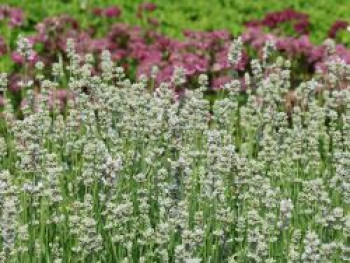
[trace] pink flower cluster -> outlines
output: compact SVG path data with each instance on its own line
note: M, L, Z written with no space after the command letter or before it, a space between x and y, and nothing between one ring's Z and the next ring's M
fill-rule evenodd
M105 49L109 50L114 61L125 68L130 74L134 71L136 79L142 75L150 76L153 67L158 66L157 82L170 81L175 67L183 67L189 81L195 81L198 75L202 73L209 73L211 84L218 89L222 79L229 79L228 71L231 67L227 59L228 50L231 43L232 37L227 31L201 32L184 31L185 40L181 41L167 37L153 30L142 29L142 28L121 23L112 24L107 35L103 37L95 37L95 31L92 27L90 30L84 30L80 28L77 21L70 17L63 15L61 16L47 18L36 26L36 33L30 36L30 40L34 45L41 45L41 50L35 57L32 62L41 61L48 65L57 60L57 53L64 54L66 47L66 42L68 38L74 39L77 44L77 52L83 54L90 53L98 55ZM240 62L236 67L237 70L244 70L248 61L248 57L245 52ZM18 53L12 52L13 61L18 64L23 64L23 60Z
M93 14L97 16L111 18L117 18L121 16L122 12L121 8L120 8L117 6L109 6L111 7L103 8L96 8L93 10Z
M51 64L57 60L57 54L63 54L64 62L68 62L64 56L67 39L72 38L76 43L77 52L83 55L87 53L95 54L97 59L101 52L106 49L110 51L112 59L119 65L124 67L129 78L138 78L142 75L150 76L155 66L159 69L155 82L171 81L175 67L183 67L188 82L196 82L199 74L204 73L209 76L209 85L214 89L220 88L224 84L232 79L231 67L227 56L233 37L228 31L222 30L210 32L194 32L187 29L184 33L184 40L179 40L168 37L150 28L142 28L118 22L114 23L108 22L107 34L103 36L97 36L97 30L96 25L91 25L86 29L81 28L75 19L66 15L46 18L35 26L35 31L29 38L34 47L40 47L33 55L29 62L33 65L38 61L42 61L49 68ZM268 14L261 20L257 20L247 23L247 30L241 35L247 49L243 51L242 58L234 67L240 74L248 68L249 54L253 50L260 52L268 39L275 41L277 50L295 62L297 68L301 65L309 71L303 73L312 74L315 69L322 68L324 64L329 58L325 45L316 45L312 44L307 34L309 25L308 15L290 9ZM274 33L266 33L264 27L274 28L281 24L292 20L295 30L300 34L296 37L284 36ZM92 13L96 18L116 18L120 16L122 11L117 5L105 8L95 8ZM152 25L158 24L157 20L149 15L158 7L151 3L141 3L136 15L142 18L147 15L147 21ZM19 65L23 65L24 59L17 53L8 49L4 39L0 38L0 55L10 52L14 62ZM22 80L19 72L21 67L15 67L10 78L10 85L13 91L18 91L21 87L17 84ZM338 44L335 48L335 56L341 57L345 62L350 64L350 52L345 46ZM344 27L345 22L339 21L331 28L332 34ZM18 9L7 7L6 15ZM28 74L34 74L34 66L30 68ZM98 60L94 71L99 72ZM101 19L101 24L106 20ZM22 12L16 11L22 16Z
M254 20L246 23L247 29L243 34L243 39L246 44L259 51L261 50L268 39L275 40L277 50L283 53L289 58L293 60L302 60L298 63L301 65L306 63L307 68L313 70L323 68L324 62L326 62L329 58L327 54L325 45L314 45L310 40L308 34L310 25L308 15L303 13L298 12L292 9L287 9L282 11L267 14L262 20ZM292 22L294 29L299 35L295 37L272 33L265 33L264 26L272 29L285 22ZM335 56L339 57L349 64L350 64L350 52L344 45L338 44L335 47ZM330 38L335 38L336 33L340 30L346 28L348 24L346 21L337 21L331 27L328 34Z
M251 27L262 27L264 26L270 28L275 28L280 24L284 23L289 22L293 23L294 30L298 33L300 34L304 34L308 33L310 24L308 15L294 10L290 8L284 10L276 12L269 13L265 15L265 17L261 20L256 20L250 21L246 23L246 26Z
M246 31L243 33L242 38L245 43L246 44L259 51L261 50L268 39L273 40L276 44L277 50L281 52L291 59L294 60L302 59L301 64L306 63L309 68L314 69L322 68L324 63L329 59L327 54L327 50L325 45L314 45L310 40L308 35L304 35L297 37L292 37L278 36L273 34L265 33L261 28L255 27L248 27ZM334 56L337 56L342 59L348 64L350 64L350 50L341 44L335 44L335 52Z
M24 22L24 17L23 12L21 9L13 7L11 7L7 5L0 5L0 21L6 21L9 26L12 27L17 27L21 26Z
M136 76L146 75L150 75L153 67L157 66L159 70L157 77L157 82L168 81L170 80L175 67L183 67L189 80L201 73L211 73L214 79L221 76L230 66L227 60L228 49L231 42L232 37L227 31L201 32L196 32L188 31L184 32L185 40L181 41L164 36L154 31L145 31L138 27L134 27L124 24L114 24L106 37L98 39L91 39L90 44L86 51L94 53L107 49L111 52L113 60L121 62L126 69L130 69L131 64L136 64ZM247 60L247 56L244 56L237 69L244 70ZM131 59L134 62L128 64Z

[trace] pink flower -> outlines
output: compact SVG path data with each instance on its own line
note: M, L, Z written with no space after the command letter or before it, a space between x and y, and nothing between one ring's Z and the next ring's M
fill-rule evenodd
M248 21L248 22L244 24L249 28L258 28L264 26L271 28L276 28L279 24L287 22L293 22L294 24L294 29L297 33L302 34L306 34L308 31L310 25L308 15L303 13L298 12L292 9L289 8L284 10L276 12L269 13L265 15L265 17L261 20L256 20Z
M23 65L25 61L24 57L23 57L16 51L15 51L11 53L11 57L12 61L16 64ZM27 61L28 62L32 65L34 65L39 59L39 58L38 54L34 51L33 51Z
M10 25L13 27L17 27L22 25L23 23L24 18L23 17L23 11L20 9L16 8L12 8L10 14Z
M294 25L294 28L296 32L302 34L306 34L308 31L308 29L310 25L309 21L306 19L304 19L298 22Z
M111 6L104 9L100 8L94 8L92 12L94 15L102 17L102 16L110 18L116 18L120 17L120 16L122 12L121 8L120 8L117 6Z
M94 51L101 52L106 49L109 49L109 43L108 39L103 38L101 39L93 39L90 41L89 42L89 48L90 52L96 52Z
M227 76L221 76L213 79L212 87L215 91L216 90L222 89L225 84L229 83L232 79L231 77Z
M313 45L310 40L308 36L306 35L304 35L297 39L296 38L295 45L297 50L306 54L313 48Z
M116 6L113 6L106 8L103 12L104 15L109 18L116 18L120 16L122 12L120 8Z
M126 57L127 55L127 51L122 49L117 49L113 51L111 55L113 61L117 61L122 59Z
M216 30L218 31L213 31L212 34L213 38L216 39L225 40L223 41L229 40L231 39L231 35L230 32L229 32L225 30Z
M292 9L289 8L282 11L269 13L266 15L262 22L265 26L272 28L276 27L278 24L289 21L294 20L304 20L304 21L308 19L307 15L296 11Z
M345 47L344 45L339 44L337 45L336 46L336 55L338 56L348 64L350 64L350 50Z
M152 12L156 10L157 9L157 5L153 3L142 3L139 8L145 11Z
M0 21L6 19L10 20L9 21L9 25L12 27L18 27L22 25L24 21L24 17L23 12L21 9L8 6L9 5L0 5Z
M319 46L317 47L313 47L308 56L308 62L311 63L315 63L321 60L323 57L325 53L325 48L323 46Z
M17 52L12 52L11 54L11 58L14 63L19 64L23 64L24 62L24 58Z
M334 22L328 32L328 36L331 38L335 38L338 31L343 30L341 29L345 29L347 28L349 24L348 22L339 20L339 21Z
M27 79L26 81L25 78L16 73L16 74L11 75L9 78L8 88L10 91L15 93L19 91L23 88L23 86L22 84L27 81L29 80Z
M259 20L252 20L245 23L246 28L247 27L258 27L262 25L262 22Z

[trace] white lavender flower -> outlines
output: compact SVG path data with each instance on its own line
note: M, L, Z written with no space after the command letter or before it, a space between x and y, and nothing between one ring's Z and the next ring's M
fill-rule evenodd
M32 44L29 40L29 39L24 37L21 35L19 35L17 42L17 51L20 55L24 57L26 61L27 61L33 58L34 52L33 54L33 49Z
M199 85L204 87L208 86L209 82L209 80L208 75L204 74L200 74L198 78L198 81Z
M280 221L278 222L278 226L281 228L287 228L292 216L293 205L290 199L286 200L282 200L280 203Z
M304 241L303 241L305 246L304 248L304 252L302 253L301 258L303 262L321 262L320 247L321 243L318 236L315 232L308 231L307 235L305 237Z
M1 73L0 76L0 92L5 92L7 88L8 81L7 77L7 73Z
M177 65L174 69L172 77L172 81L176 86L180 86L186 83L186 79L185 70L183 67L179 67Z
M235 66L241 61L242 56L243 42L241 37L239 37L234 40L229 49L228 55L228 59L229 63Z
M269 57L270 57L272 52L276 49L275 43L273 39L268 39L265 44L263 50L262 58L263 64L265 67L267 62L267 61Z
M104 50L102 53L101 58L101 64L102 76L106 81L110 81L113 77L114 71L113 73L114 68L114 64L111 58L111 55L109 51L108 50Z
M0 260L7 262L48 260L56 263L69 260L73 262L171 262L341 262L350 260L350 218L348 214L350 195L349 159L350 155L350 92L346 89L329 89L328 85L344 85L349 69L338 59L328 63L328 72L297 87L292 86L290 62L280 58L274 63L271 56L272 44L266 43L264 61L251 60L251 72L245 72L244 83L249 91L241 96L244 87L239 79L226 83L221 93L213 103L204 98L203 90L208 88L209 77L203 74L197 79L201 89L187 89L178 97L179 88L186 88L186 72L181 68L176 69L171 83L157 83L155 74L149 79L142 77L137 84L128 79L123 68L115 66L108 51L104 52L100 71L92 77L92 68L95 64L92 55L81 56L76 52L73 41L69 39L67 46L69 65L65 75L62 60L53 65L51 78L39 77L39 89L22 92L26 99L18 119L10 100L4 92L5 106L0 115L0 212L1 222ZM54 109L57 100L51 98L51 91L67 84L67 98L65 111ZM238 38L231 48L230 61L234 66L241 61L243 44ZM0 85L3 92L7 85L6 75L0 75ZM43 65L37 64L39 74Z

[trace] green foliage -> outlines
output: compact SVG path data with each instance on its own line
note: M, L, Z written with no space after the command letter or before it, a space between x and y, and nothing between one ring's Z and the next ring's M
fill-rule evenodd
M325 0L314 1L294 0L279 1L279 0L256 1L228 0L203 0L194 2L185 0L152 0L158 7L154 15L161 23L161 31L171 36L177 37L181 37L184 29L204 30L221 29L227 29L236 35L241 33L244 29L244 23L252 19L261 19L267 12L278 11L287 8L292 8L310 15L311 27L311 38L314 42L319 43L323 41L327 35L327 31L334 21L341 19L346 20L349 18L350 8L350 2L346 0L335 0L331 1ZM144 22L136 17L138 4L144 1L136 0L62 0L37 1L25 0L21 1L15 0L6 0L6 3L23 8L28 16L28 30L37 22L41 21L45 17L64 13L76 17L84 26L91 17L91 10L95 7L102 7L116 4L123 8L122 20L125 22L140 25Z

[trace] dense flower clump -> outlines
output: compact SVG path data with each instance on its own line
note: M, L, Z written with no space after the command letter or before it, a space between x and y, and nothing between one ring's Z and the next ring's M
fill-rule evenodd
M42 74L47 75L58 57L65 66L69 61L64 54L67 39L71 38L78 43L77 52L82 55L93 54L95 61L92 65L94 74L100 72L99 57L104 49L111 53L111 60L124 68L127 76L133 80L137 80L144 76L150 77L153 71L157 71L156 84L170 80L176 67L183 67L186 79L193 84L200 74L207 74L210 88L214 90L222 88L224 83L239 77L243 80L244 71L249 69L247 62L250 58L255 58L263 53L264 43L269 40L274 42L276 51L291 60L293 68L292 80L297 83L310 78L318 70L325 70L328 59L327 44L315 45L311 42L308 35L310 26L308 15L291 9L270 13L260 20L251 21L246 24L247 28L242 37L244 48L241 60L234 66L228 61L227 56L233 36L230 32L223 30L208 32L195 32L188 30L184 31L184 39L180 40L168 37L157 30L159 23L156 18L150 15L158 8L154 3L141 3L138 8L136 16L145 23L143 27L134 26L123 23L120 19L123 10L117 6L93 8L91 22L83 28L76 19L66 15L60 15L47 18L35 25L35 30L27 37L34 49L31 59L27 64L27 69L24 69L24 59L11 45L10 40L0 36L0 55L6 57L9 53L14 65L11 74L10 89L16 92L20 91L18 83L24 81L29 76L34 77L32 69L37 61L42 61L46 66ZM18 26L24 23L22 10L3 5L0 9L0 18ZM335 43L334 55L342 58L346 63L350 65L350 51L344 45ZM334 38L337 32L347 26L346 21L337 21L330 30L329 37ZM286 36L279 27L288 23L292 25L296 35ZM230 73L233 68L240 74L234 76ZM270 28L272 32L265 32L266 28ZM104 28L101 35L100 28Z
M107 50L101 52L99 70L95 71L93 54L80 55L71 38L65 46L65 55L69 62L66 69L61 62L54 62L49 79L41 73L46 66L41 60L35 63L35 79L22 80L21 94L24 102L19 117L10 98L10 81L3 72L0 76L0 92L5 96L0 121L0 254L1 262L206 262L345 262L350 260L350 176L350 88L350 67L339 58L328 61L324 72L294 87L291 81L291 62L281 57L274 58L275 43L271 40L264 44L260 58L246 62L250 69L244 73L243 81L237 78L224 84L219 97L212 105L202 96L209 84L209 76L202 73L194 84L188 82L184 68L176 67L168 81L157 84L157 70L135 82L126 78L124 70L113 62L113 53ZM242 38L237 38L228 48L227 61L233 69L244 58ZM18 51L24 58L25 65L32 62L31 41L22 37L19 41ZM56 89L64 84L68 87L65 94L58 94ZM334 53L330 44L327 49L330 55ZM237 70L231 69L232 76L237 76Z
M142 27L122 23L123 10L115 5L102 8L84 9L91 18L83 23L67 15L48 17L38 23L26 20L22 10L6 5L0 5L0 27L5 27L5 35L0 37L0 59L6 63L8 73L0 72L0 262L140 262L211 263L257 262L348 262L350 257L350 50L338 43L339 31L348 27L348 21L336 21L329 30L328 38L320 45L313 44L308 37L312 26L308 15L291 9L270 13L261 19L248 22L242 36L236 37L224 29L207 32L184 31L182 40L163 35L160 22L152 15L158 8L156 4L144 2L135 11ZM33 30L24 36L21 30L32 26Z

